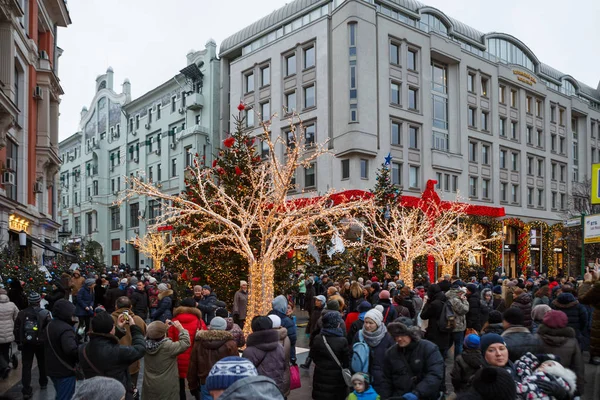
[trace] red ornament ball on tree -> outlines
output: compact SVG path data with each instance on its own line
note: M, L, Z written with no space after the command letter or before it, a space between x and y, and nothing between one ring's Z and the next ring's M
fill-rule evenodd
M295 253L294 249L293 249L289 251L288 250L287 257L289 259L290 259L294 257Z
M217 166L218 160L213 160L212 165L213 168Z
M237 108L238 108L238 109L240 112L245 110L245 106L243 102L240 102L240 103Z
M242 174L242 171L240 167L238 166L236 166L235 169L236 176L237 174L238 176Z
M233 137L229 137L223 141L224 146L228 148L230 148L235 142L235 138Z

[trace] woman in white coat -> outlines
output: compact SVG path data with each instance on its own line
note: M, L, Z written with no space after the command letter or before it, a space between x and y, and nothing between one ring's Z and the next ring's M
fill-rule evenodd
M14 331L14 323L19 312L17 306L13 303L10 300L5 289L0 289L0 375L4 380L10 371L9 362L9 357L10 347L15 339L13 331Z

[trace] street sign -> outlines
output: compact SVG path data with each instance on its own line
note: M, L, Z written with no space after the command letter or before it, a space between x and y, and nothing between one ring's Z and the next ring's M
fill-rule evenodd
M600 214L585 216L584 237L584 244L596 243L600 243Z
M592 164L592 173L591 186L592 184L591 193L591 204L600 204L600 163L595 163L597 164Z
M564 223L565 227L569 227L580 226L581 224L581 218L572 218L574 219L569 219L564 221Z

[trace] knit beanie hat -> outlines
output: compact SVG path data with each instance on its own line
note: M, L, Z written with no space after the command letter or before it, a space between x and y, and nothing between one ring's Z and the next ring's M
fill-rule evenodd
M354 383L355 381L359 381L363 383L364 384L368 385L370 380L369 377L369 375L363 372L358 372L354 374L353 374L351 378L351 382Z
M224 308L220 307L215 310L215 315L223 318L227 318L229 315L229 314L226 308Z
M272 306L273 310L280 312L281 314L285 314L287 310L288 302L285 296L281 295L279 295L272 300Z
M216 316L212 319L209 326L210 330L226 330L227 324L227 322L221 317Z
M502 322L502 313L496 310L491 310L488 317L488 323L491 324L497 324Z
M380 289L380 284L378 282L374 281L372 281L371 286L374 290L375 291L381 290Z
M546 313L552 309L547 305L543 304L540 304L533 307L531 314L532 319L537 322L542 321Z
M156 278L152 277L149 278L149 283L151 284L155 284L157 282Z
M28 297L28 303L31 304L36 304L40 303L41 299L41 295L36 292L31 292Z
M334 329L339 327L344 323L339 312L328 312L324 314L323 314L322 318L323 328L328 329Z
M118 399L124 398L126 394L125 388L121 382L113 378L98 376L78 382L75 392L72 398L74 400L95 400Z
M133 275L130 279L129 284L132 285L137 285L138 282L138 278L134 276Z
M503 314L503 320L507 322L512 325L518 325L522 326L524 323L524 316L522 311L518 308L514 307L509 307Z
M123 278L120 280L120 284L128 284L128 282L127 278Z
M87 287L89 287L93 285L94 283L95 285L96 280L93 278L87 278L86 280L85 278L84 285Z
M563 311L557 310L551 310L546 312L543 318L543 324L550 328L557 329L564 328L567 326L568 320L567 315Z
M481 397L487 400L495 400L516 399L516 386L513 378L505 369L494 367L485 367L478 370L473 378L472 385L473 389L481 395Z
M272 327L273 329L277 329L281 327L281 319L279 316L272 314L267 316L272 320Z
M266 316L257 316L252 319L251 326L253 332L263 331L265 330L272 329L273 325L273 324L270 318ZM212 323L211 321L211 325L212 327Z
M465 348L470 349L478 349L480 346L480 337L476 334L470 334L466 336L464 340L464 344Z
M248 359L235 356L229 356L218 361L211 369L206 379L205 383L207 391L216 390L225 390L235 382L241 379L252 376L259 376L255 367Z
M493 291L494 294L501 294L502 292L502 287L499 285L495 286L494 286L492 291Z
M320 301L322 305L325 305L327 301L325 297L326 296L320 295L316 296L315 295L315 299Z
M163 322L159 321L154 321L147 326L146 335L147 338L153 340L158 340L164 338L166 333L168 329L168 325Z
M477 285L473 283L470 283L466 285L467 291L468 289L471 293L475 293L477 290Z
M388 290L382 290L379 295L379 298L382 299L390 299L390 294Z
M500 344L506 345L505 341L504 340L500 335L493 333L488 333L483 335L480 339L480 345L481 351L485 356L485 353L490 345L497 343L502 343Z
M202 288L203 290L207 290L212 291L211 287L208 285L203 285Z
M166 283L162 283L158 285L158 289L160 292L168 290L168 287Z
M180 304L183 307L196 307L196 304L194 299L192 298L186 298L182 300Z
M93 317L91 323L91 328L94 333L106 334L110 333L114 326L114 322L112 317L109 313L105 312L100 312Z
M365 313L365 319L369 318L375 322L378 327L382 324L383 320L383 316L381 312L376 309L372 309Z
M363 301L358 305L357 310L360 314L361 313L369 311L371 308L371 304L367 301Z
M329 300L327 303L326 308L329 310L339 311L340 310L340 306L338 301L336 300Z

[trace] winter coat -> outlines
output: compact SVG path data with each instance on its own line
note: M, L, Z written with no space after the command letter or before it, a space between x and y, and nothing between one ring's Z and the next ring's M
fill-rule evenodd
M483 328L483 332L484 334L491 333L495 333L500 335L502 334L504 330L503 325L502 323L497 323L495 324L489 324L485 327Z
M348 368L349 364L349 347L346 338L342 336L332 336L325 333L321 333L316 336L310 349L309 355L315 364L315 368L313 376L312 397L315 400L345 400L347 393L347 388L340 368L331 355L326 346L323 338L325 337L327 342L343 368Z
M524 319L523 326L531 330L532 324L532 319L531 315L532 307L532 301L531 296L527 293L523 293L518 296L514 298L512 303L510 307L513 308L518 308L522 311Z
M52 321L49 322L44 333L43 337L45 341L44 351L47 375L50 377L61 378L75 376L75 366L79 358L77 337L73 327L74 324L72 318L74 314L75 306L67 301L55 304ZM63 363L68 365L72 368L67 368Z
M259 375L267 376L274 380L278 387L283 391L283 377L285 369L285 362L286 358L283 347L279 341L279 332L273 329L269 329L261 331L253 332L247 337L247 344L242 356L252 362L256 368Z
M523 326L511 326L500 335L504 338L509 354L510 361L514 362L526 353L531 352L537 354L539 353L540 345L540 341L538 336L532 334L528 329Z
M538 335L540 339L541 352L545 354L553 354L559 357L559 362L565 367L576 373L577 377L577 387L581 395L585 385L584 378L585 374L582 353L578 344L575 331L569 327L553 329L541 324L538 330Z
M104 298L104 306L107 312L112 313L116 308L116 302L118 298L126 295L126 292L118 287L117 282L111 282L111 286L106 292Z
M196 336L190 358L190 363L187 378L190 391L197 389L204 384L207 377L213 365L224 357L233 356L238 356L238 349L231 333L226 331L214 330L204 330L196 333Z
M352 311L354 312L349 312L344 319L345 327L346 332L349 332L351 328L353 323L357 320L358 320L359 316L360 315L358 311ZM352 337L349 338L352 339Z
M233 336L236 343L239 348L243 347L246 343L246 341L245 337L241 328L238 324L234 323L233 318L229 317L225 318L227 325L226 331L229 331Z
M493 306L494 310L496 310L502 313L506 308L504 299L503 299L501 294L495 294L494 292L493 297Z
M384 324L386 325L395 320L397 317L396 309L392 306L391 301L388 299L379 299L379 303L378 304L382 306L383 310L382 314L384 317Z
M592 356L600 356L600 282L596 282L580 299L581 304L592 305L594 309L592 316L590 344L590 352Z
M132 400L133 389L131 377L128 371L129 366L136 361L141 359L145 353L145 344L144 335L139 327L134 325L130 327L132 336L132 346L120 346L119 339L116 335L89 332L90 341L79 348L79 359L86 379L98 376L104 376L114 378L123 384L127 391L126 396L126 400ZM90 362L89 364L84 356L83 348ZM90 363L99 370L100 374L97 373ZM117 329L119 335L124 334Z
M48 306L47 304L46 309L52 312L53 307L56 302L61 299L65 299L67 291L62 287L60 282L58 280L56 283L57 286L51 293L44 297L45 300L48 301Z
M75 305L76 305L75 315L79 317L89 317L93 316L94 312L94 295L90 288L84 286L77 292ZM85 307L89 307L88 311Z
M535 297L533 300L532 304L532 308L538 305L550 305L550 301L548 297L549 296L544 296L540 297Z
M454 365L452 369L451 376L452 384L456 393L467 391L471 386L471 381L476 372L484 366L484 359L480 349L470 349L464 348L462 353L455 358Z
M267 377L258 375L260 376L251 376L236 381L230 386L220 395L219 400L246 400L250 399L255 400L283 400L283 396L273 380Z
M543 392L537 383L541 381L551 382L555 381L568 391L571 399L576 389L576 377L574 372L567 369L559 368L552 366L545 366L544 371L538 369L540 362L532 353L528 352L519 359L515 364L515 369L517 373L516 385L517 393L517 399L555 399Z
M362 320L360 317L352 323L352 324L346 336L348 342L350 346L354 343L354 339L359 331L363 328L364 324L364 314Z
M454 289L452 288L446 292L447 301L449 301L455 314L456 327L452 332L464 332L466 329L466 315L469 310L469 304L466 298L460 294L464 293L459 289Z
M410 318L410 312L408 308L403 305L399 304L394 304L393 306L396 311L396 318L403 317Z
M131 309L125 308L120 308L111 313L115 326L116 326L119 317L123 312L127 310L130 316L134 319L135 323L140 329L145 337L147 328L145 321L134 313ZM133 342L130 326L127 324L125 324L124 329L124 335L119 338L119 344L123 346L131 346ZM140 370L140 360L137 360L130 365L129 372L132 375L138 373Z
M158 297L160 292L155 284L148 284L147 288L146 286L146 291L148 295L148 305L150 309L154 309L158 307L159 299Z
M387 332L380 343L374 347L369 346L370 350L369 355L369 366L370 384L374 387L376 392L379 393L383 385L384 376L384 368L385 354L389 348L395 345L395 341ZM359 341L359 333L356 333L352 343L353 344Z
M143 384L141 393L143 399L179 400L180 391L178 385L172 383L178 382L178 368L177 357L184 352L190 347L190 338L188 332L184 329L179 335L178 341L174 342L168 337L160 341L146 340L146 353L144 357L144 367Z
M94 303L95 307L96 307L103 304L104 296L107 290L107 287L103 286L102 283L102 279L97 279L96 281L96 285L94 288Z
M7 294L11 302L15 304L19 310L23 310L28 307L28 301L26 296L18 280L14 279L11 283Z
M552 301L551 306L552 309L559 310L565 313L568 318L568 326L574 329L577 335L579 341L581 338L582 332L584 332L587 327L587 314L583 305L580 304L571 293L561 293L556 300Z
M380 394L382 400L394 396L399 398L409 392L416 394L419 400L431 400L438 399L441 388L444 372L444 361L438 347L433 343L427 340L417 340L413 338L412 342L404 349L396 345L389 348L386 353L384 360L384 382Z
M135 289L132 293L130 297L133 312L138 316L144 320L146 320L148 316L148 298L146 292Z
M469 309L466 315L466 327L474 329L478 332L481 331L482 326L481 321L481 312L480 295L478 291L467 295L466 296L469 305Z
M237 314L240 320L246 320L247 310L248 292L240 290L235 293L232 314L235 315Z
M493 298L488 302L485 301L485 297L486 293L490 293L491 295L491 290L489 289L485 289L481 292L480 299L480 322L482 327L488 320L490 311L494 310L493 309Z
M320 319L323 308L324 307L318 308L314 306L313 305L313 309L310 315L308 323L306 327L306 334L310 334L309 335L313 332L317 325L317 321Z
M77 277L71 277L69 283L69 287L71 288L73 296L77 296L79 291L84 286L85 280L86 278L80 274L80 276L76 278ZM76 272L80 272L78 271L74 271L74 273Z
M287 331L284 327L280 327L273 330L278 331L279 337L279 342L282 346L284 351L285 359L285 365L283 377L283 383L281 389L284 396L285 397L289 396L290 392L290 346L291 346L289 338L287 336Z
M296 326L293 320L283 313L277 310L271 310L268 315L276 315L280 317L281 321L281 326L286 328L287 330L288 337L290 341L291 346L290 347L290 357L293 363L296 359L296 350L295 350L297 338L297 333Z
M379 394L375 391L373 387L369 386L369 388L361 393L356 393L358 392L354 391L348 395L347 400L380 400L381 398Z
M315 289L313 284L310 283L306 285L306 291L304 301L306 311L308 311L309 315L311 315L314 307L314 298L316 295Z
M216 303L218 299L216 295L212 292L208 295L198 302L198 307L202 312L204 321L208 327L211 321L215 316L215 311L217 307Z
M403 299L403 301L402 305L408 308L410 314L410 318L413 319L417 316L417 312L415 306L415 305L412 299L416 296L412 293L411 294Z
M450 348L450 333L448 332L441 331L438 326L438 321L444 307L444 305L447 300L445 294L439 290L425 304L421 312L421 319L428 320L428 326L426 332L425 338L438 346L441 352Z
M15 304L10 301L8 296L4 294L0 294L0 344L9 343L13 342L15 340L14 331L14 324L19 313L19 309Z
M192 349L197 331L200 330L207 330L206 326L202 320L200 310L194 307L187 307L181 306L174 309L174 314L173 321L179 321L182 325L189 335L190 345L183 353L179 354L177 358L179 374L179 378L186 378L189 366ZM168 331L168 335L174 343L179 340L179 331L173 326L171 326Z
M173 291L170 289L159 293L158 297L159 299L158 307L153 311L151 317L153 321L160 321L164 322L168 319L172 319L172 306L173 302L172 297Z

